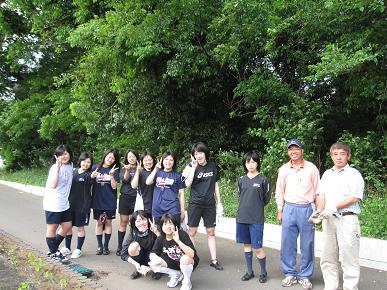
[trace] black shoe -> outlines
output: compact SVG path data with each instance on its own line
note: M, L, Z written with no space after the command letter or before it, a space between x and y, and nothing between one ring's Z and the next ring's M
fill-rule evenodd
M103 251L103 255L109 255L110 254L110 250L108 248L104 248Z
M103 253L103 249L102 248L98 248L96 252L96 255L102 255Z
M265 274L261 274L259 277L259 282L261 283L265 283L267 280L267 273Z
M249 273L245 273L241 278L242 281L247 281L253 278L254 276L254 272L250 273L249 275Z
M159 280L161 278L162 274L163 273L158 272L154 272L152 275L152 279Z
M138 272L136 271L132 273L130 277L131 277L132 280L134 280L140 277L142 275Z
M116 254L117 256L121 256L121 254L122 248L117 248Z
M223 268L219 263L217 260L214 264L213 260L210 265L210 266L215 268L217 270L223 270Z

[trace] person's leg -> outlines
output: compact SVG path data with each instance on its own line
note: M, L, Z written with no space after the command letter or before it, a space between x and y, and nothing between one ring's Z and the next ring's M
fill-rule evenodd
M201 217L201 210L199 207L190 204L187 211L188 215L188 224L187 222L188 228L188 233L193 244L195 245L195 238L199 224Z
M78 234L77 243L77 249L81 250L85 239L85 230L84 226L80 226L82 227L78 227L77 236Z
M296 206L286 204L283 211L282 221L281 242L280 260L281 264L281 270L285 276L290 276L297 277L296 263L297 247L297 239L299 232L296 222Z
M315 230L315 226L313 223L309 223L308 220L309 217L313 212L312 206L305 207L298 207L297 214L297 223L300 230L300 252L301 250L300 266L299 279L306 279L304 278L310 279L314 272L314 246Z
M109 248L109 244L111 236L112 230L112 221L111 219L107 219L105 225L104 241L103 250L103 254L106 255L110 254Z
M127 225L129 220L129 215L121 214L120 215L120 223L118 231L118 245L116 253L116 255L120 255L120 253L122 249L122 244L125 237Z
M322 272L325 286L324 290L337 290L339 287L339 251L336 233L336 223L338 222L337 218L333 216L329 216L327 219L323 220L322 225L323 230L322 233L322 252L320 261L320 265Z
M56 253L58 249L56 245L56 231L59 225L60 224L47 224L46 231L46 242L49 249L49 252L52 254Z
M343 271L343 289L348 290L358 290L358 286L360 274L359 256L360 240L360 228L358 218L356 215L348 215L339 218L339 225L337 229L337 233L339 249L341 258L341 263Z
M67 233L65 239L65 245L67 249L71 250L72 233L72 229L70 229Z
M186 255L185 255L181 257L180 262L180 268L183 274L182 287L180 288L184 290L186 289L188 290L192 288L191 280L191 276L193 271L193 263L194 263L193 259Z
M58 250L59 246L65 237L67 232L69 232L71 230L72 226L72 222L70 221L65 221L60 224L61 228L57 235L56 236L56 240L57 248Z
M198 228L196 227L189 227L188 232L190 238L193 244L195 245L195 238Z
M254 276L252 262L252 258L253 256L252 251L251 244L244 244L244 253L246 264L247 271L246 273L250 275L248 276ZM242 276L242 280L244 280L243 278ZM248 280L247 278L246 280Z

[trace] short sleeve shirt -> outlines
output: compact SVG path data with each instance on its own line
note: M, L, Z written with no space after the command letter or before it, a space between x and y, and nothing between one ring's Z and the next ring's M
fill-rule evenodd
M92 192L93 192L92 199L92 206L94 209L105 210L116 210L117 204L117 190L112 188L109 173L111 168L100 167L98 171L98 175L94 180ZM114 172L114 179L119 183L119 175L118 170ZM96 170L97 166L93 166L92 171Z
M74 169L73 172L72 184L70 193L69 198L70 206L71 210L79 212L88 212L91 206L91 189L92 185L91 172L88 171L80 173L79 174L78 169Z
M46 184L44 191L43 203L43 207L45 211L62 212L70 208L69 201L68 199L71 187L72 179L72 174L73 168L72 164L65 164L61 166L59 170L58 181L56 188L52 188L49 186L49 182L57 169L56 163L50 168Z
M271 187L269 181L263 174L259 174L251 179L246 175L241 177L238 182L238 187L239 203L236 220L238 223L255 224L264 224L264 206L269 202L271 195Z
M180 214L180 204L178 196L179 190L185 188L185 184L182 180L182 175L175 171L166 172L162 170L158 170L155 177L156 180L153 194L152 213L153 217L161 217L164 213L169 213L173 215Z
M342 201L348 198L353 197L363 200L364 186L364 181L359 171L351 167L347 164L345 167L338 171L334 167L325 171L321 179L318 189L317 194L320 195L325 195L326 205L335 206ZM360 207L358 202L357 202L344 209L339 210L339 212L352 212L360 215Z
M209 162L203 166L198 165L195 171L193 181L191 186L191 190L189 203L192 204L204 206L211 206L215 205L215 186L216 182L218 182L220 178L219 174L219 170L214 162Z
M131 182L135 174L136 170L136 168L133 168L129 169L129 177L127 181L126 182L124 178L125 170L124 168L121 170L120 177L122 181L122 185L120 191L121 194L125 194L130 196L132 197L136 197L137 193L137 189L133 189L131 186Z

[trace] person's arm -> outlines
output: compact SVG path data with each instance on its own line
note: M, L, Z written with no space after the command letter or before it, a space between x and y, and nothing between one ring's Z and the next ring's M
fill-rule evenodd
M61 166L61 164L58 164L58 161L57 163L53 165L50 169L49 175L48 186L54 189L57 187L59 179L59 174Z
M179 231L177 227L176 228L173 234L173 238L176 243L184 253L186 255L190 257L190 258L194 258L195 253L193 249L189 246L185 244L181 239L180 241Z
M136 189L139 185L140 174L143 169L142 168L142 164L141 160L139 163L137 160L137 165L136 172L131 182L131 187L134 189Z
M192 156L191 157L191 169L188 176L186 177L185 182L186 187L191 187L195 174L196 169L197 167L197 163L196 159Z
M155 177L158 170L161 169L162 165L161 167L162 162L162 158L160 158L155 167L151 173L147 178L146 180L146 184L149 185L153 184L154 182Z
M118 167L116 168L114 164L112 168L109 172L110 178L111 187L115 190L116 188L117 190L117 181L115 176L114 175L116 174L116 170L120 169Z
M277 206L277 219L280 225L282 222L282 214L284 203L284 195L285 187L284 180L282 180L281 171L280 169L279 171L276 184L276 195L275 195Z
M263 202L265 206L269 203L271 196L271 187L270 183L268 179L265 179L264 186L263 191L264 189L263 196Z
M179 190L179 194L180 208L181 212L180 214L180 218L181 222L183 222L185 218L185 192L184 188L183 188Z
M129 181L130 173L130 165L128 164L129 165L124 165L123 170L124 172L122 180L127 183Z
M222 202L221 203L220 191L219 184L217 181L215 184L215 195L217 202L217 204L221 204Z

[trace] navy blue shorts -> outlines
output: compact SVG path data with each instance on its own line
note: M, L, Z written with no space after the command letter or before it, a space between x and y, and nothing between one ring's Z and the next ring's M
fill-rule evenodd
M148 263L150 261L149 257L150 253L150 251L146 250L142 248L141 248L140 252L138 256L130 256L130 257L141 265L149 266Z
M47 224L60 224L64 222L68 222L72 220L71 216L71 212L70 209L66 209L68 210L61 212L57 212L45 211L46 223Z
M216 226L216 209L215 205L210 207L203 207L198 205L190 204L188 208L188 226L193 227L198 227L200 222L201 218L203 218L203 223L206 228L212 228Z
M119 214L125 215L129 215L133 214L134 209L136 200L136 196L130 196L126 194L121 194L119 200L119 211L118 209Z
M263 247L263 235L264 225L262 224L250 224L238 223L237 221L236 226L236 239L237 243L250 244L252 248L257 249L259 249Z
M73 226L80 227L87 226L89 223L90 216L90 212L83 212L75 211L71 211L72 223Z
M103 214L105 211L107 218L107 219L111 220L116 218L116 210L109 210L93 209L93 214L94 220L99 220L102 213Z

